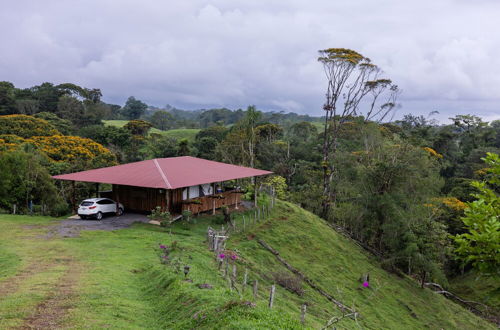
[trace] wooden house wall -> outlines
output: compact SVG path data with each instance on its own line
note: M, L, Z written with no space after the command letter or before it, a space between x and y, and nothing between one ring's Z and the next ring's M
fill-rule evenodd
M234 205L240 202L240 193L231 191L215 194L221 198L214 198L210 195L183 201L182 197L183 188L169 190L120 185L113 185L112 196L110 196L113 200L118 201L124 205L125 211L130 211L144 213L148 213L159 205L163 210L167 210L173 214L181 214L182 211L189 209L194 213L198 213L212 210L215 203L215 208L217 209L224 205ZM199 203L188 203L195 200Z
M182 211L182 194L183 188L181 188L177 189L169 190L169 196L170 194L169 201L169 206L170 204L169 211L173 214L180 214Z
M123 204L126 211L145 212L151 212L151 210L159 206L163 209L167 209L167 194L165 189L161 189L140 187L120 185L113 185L113 199Z

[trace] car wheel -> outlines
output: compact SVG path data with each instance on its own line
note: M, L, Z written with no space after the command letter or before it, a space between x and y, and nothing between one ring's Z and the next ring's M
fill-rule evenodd
M96 219L98 220L102 220L103 216L102 212L98 212L96 215Z
M119 216L123 215L123 209L121 208L119 208L117 214Z

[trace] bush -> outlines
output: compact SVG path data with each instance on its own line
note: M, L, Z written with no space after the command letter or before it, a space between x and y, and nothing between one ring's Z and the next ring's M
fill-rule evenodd
M212 223L215 224L220 225L225 224L224 217L221 215L217 215L212 218Z
M293 293L297 294L298 296L302 296L304 295L304 291L302 287L302 280L297 276L290 274L289 272L281 271L282 272L277 272L272 275L274 279L279 285Z
M69 214L71 210L70 209L69 204L64 201L60 201L56 203L49 209L49 214L52 216L58 217L63 216Z
M0 134L11 134L19 136L25 138L29 138L33 136L47 136L58 135L61 133L56 129L46 120L25 115L8 115L4 116L0 116Z
M160 226L165 227L166 227L170 226L172 222L172 218L170 213L167 211L162 211L161 207L157 206L156 208L152 210L150 215L148 215L148 218L152 220L158 221L160 222Z

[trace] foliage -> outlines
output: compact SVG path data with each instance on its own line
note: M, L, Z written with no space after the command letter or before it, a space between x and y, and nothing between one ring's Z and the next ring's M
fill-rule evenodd
M26 142L31 143L36 146L39 150L43 152L54 162L69 163L73 169L78 169L95 168L116 165L116 158L108 149L90 139L73 136L64 136L56 135L54 136L37 136L26 140Z
M500 188L500 157L496 154L488 153L486 157L483 159L490 168L487 170L490 175L484 182L474 181L472 184L479 192L473 195L477 199L472 202L468 202L465 210L465 214L462 220L467 230L466 233L454 236L457 244L456 252L465 263L469 263L480 272L491 274L500 274L500 197L496 189Z
M186 156L190 154L190 152L189 141L186 139L182 139L178 141L178 150L177 152L179 156Z
M152 220L159 221L161 226L164 227L168 227L170 226L172 222L172 218L171 214L167 211L163 211L161 207L157 206L155 209L151 210L151 214L147 216L149 217L148 218Z
M46 120L25 115L7 115L5 116L0 116L0 134L10 134L19 136L24 138L28 138L34 136L45 136L60 135L60 132Z
M287 193L288 187L286 183L286 179L282 177L277 175L272 175L274 176L269 176L264 180L262 184L273 188L277 198L281 199L282 200L286 200L287 198Z
M196 140L200 140L204 138L212 138L216 140L217 142L221 142L224 138L228 132L228 129L224 126L212 126L207 128L206 128L199 131L196 135Z
M126 118L133 120L135 120L141 117L144 113L147 108L147 105L143 102L139 100L132 96L131 96L127 99L126 103L122 109L121 112Z
M35 118L37 118L45 120L51 124L53 126L63 135L71 135L74 130L72 123L68 120L63 119L57 116L56 114L48 112L39 112L34 115Z
M149 130L152 126L152 124L143 120L131 120L123 127L128 130L129 130L132 135L145 136L146 136Z
M156 134L151 134L150 138L148 139L146 147L146 151L149 157L154 158L174 157L178 155L178 146L176 140L167 136Z
M326 99L323 108L325 112L325 122L323 138L322 158L323 178L322 182L324 194L322 204L322 215L326 217L335 198L334 181L337 170L335 166L339 136L345 124L349 124L358 117L362 117L364 121L373 120L381 121L396 108L396 100L399 93L398 87L390 79L380 79L381 71L376 65L372 64L370 59L353 50L342 48L329 48L319 51L318 61L322 64L327 78L327 86ZM365 110L359 106L364 99L368 99L368 105Z
M43 210L47 210L47 214L60 215L66 213L68 209L64 202L58 194L54 182L44 164L46 161L43 156L31 148L25 148L25 150L6 152L0 154L0 195L0 207L8 209L12 209L14 204L17 205L17 213L29 212L32 204L43 205Z
M166 130L174 127L174 120L173 116L169 113L165 111L157 111L151 116L150 121L154 127L160 130Z
M57 115L64 119L71 121L74 125L83 125L83 120L85 116L85 110L83 102L82 102L75 97L67 95L63 95L59 100L57 106Z
M194 145L198 151L196 156L204 159L215 160L216 156L216 150L218 143L218 141L213 137L203 137L201 138L196 140L195 144Z

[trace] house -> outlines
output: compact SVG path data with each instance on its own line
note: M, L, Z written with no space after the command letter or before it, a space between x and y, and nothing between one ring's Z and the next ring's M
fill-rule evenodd
M149 212L157 206L174 214L178 214L185 210L189 210L196 213L217 209L224 205L239 205L241 194L234 183L230 187L226 181L267 175L273 172L212 161L188 156L178 157L153 159L115 166L61 175L53 176L53 179L74 181L112 184L112 192L107 196L125 205L125 209L138 212Z

